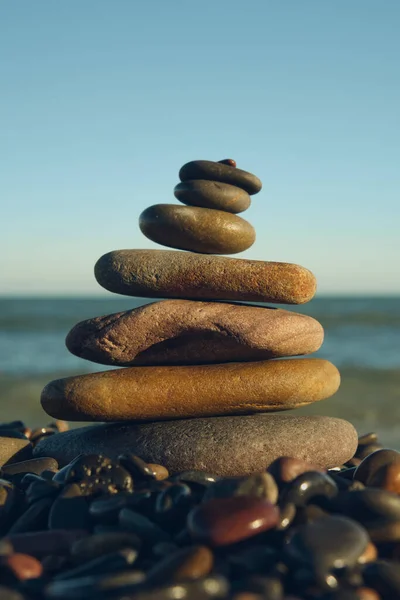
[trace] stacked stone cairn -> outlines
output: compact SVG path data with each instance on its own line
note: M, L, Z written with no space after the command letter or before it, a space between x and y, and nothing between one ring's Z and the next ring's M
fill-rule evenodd
M338 370L328 361L316 358L297 358L319 350L323 340L323 327L313 318L287 310L250 304L255 303L303 304L314 296L316 284L313 274L305 268L292 264L229 258L220 255L239 253L251 247L255 240L255 231L247 221L236 215L250 207L250 197L261 190L262 184L255 175L237 168L232 158L217 162L201 160L186 163L179 172L180 182L174 189L175 196L184 205L160 204L149 207L140 216L140 229L150 240L175 250L122 250L110 252L99 259L95 268L96 280L107 290L124 295L161 299L134 309L81 322L67 336L67 347L73 354L93 362L122 368L51 381L42 392L42 405L48 414L58 419L104 422L48 437L36 448L36 455L55 457L62 466L81 454L102 454L114 459L124 452L134 453L149 463L163 464L171 474L189 469L208 470L220 476L236 476L263 470L278 457L289 456L311 462L325 468L343 464L352 457L357 446L357 434L350 423L336 418L276 414L327 398L337 391L340 381Z

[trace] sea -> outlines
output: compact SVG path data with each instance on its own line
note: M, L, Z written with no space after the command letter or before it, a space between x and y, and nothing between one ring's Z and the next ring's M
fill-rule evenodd
M331 361L341 370L342 384L340 389L332 398L295 411L302 414L321 414L345 418L353 422L359 432L376 431L384 444L400 448L400 297L317 297L306 305L282 308L310 315L320 321L325 331L325 340L321 349L314 355ZM151 300L113 296L88 298L0 297L0 422L18 418L33 426L47 423L50 419L40 408L40 391L48 381L59 377L108 369L70 355L65 346L65 338L69 330L78 322L89 318L134 308Z

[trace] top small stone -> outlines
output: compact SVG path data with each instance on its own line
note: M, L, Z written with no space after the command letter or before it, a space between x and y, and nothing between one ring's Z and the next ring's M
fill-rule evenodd
M180 169L179 176L181 182L198 179L216 181L233 185L242 188L251 195L258 193L262 187L262 183L255 175L240 169L236 169L236 162L232 159L227 159L223 161L217 162L202 160L198 160L187 163Z

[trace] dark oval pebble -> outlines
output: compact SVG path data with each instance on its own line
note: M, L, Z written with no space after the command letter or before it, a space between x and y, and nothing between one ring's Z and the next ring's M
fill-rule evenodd
M24 533L45 529L47 527L48 517L54 499L46 497L38 500L29 506L25 512L17 519L8 531L8 535Z
M382 449L382 446L379 444L371 444L369 445L359 446L356 452L355 457L356 458L362 460L371 454L377 451Z
M365 525L369 522L378 520L385 521L400 521L400 496L387 491L373 488L368 488L361 490L357 490L349 492L341 492L329 502L329 510L338 513L345 514Z
M179 171L179 177L181 181L194 180L198 179L216 181L229 184L234 185L243 189L252 195L258 193L262 187L262 183L255 175L232 166L217 162L202 160L197 160L186 163Z
M213 598L228 598L229 586L227 579L219 574L215 574L195 581L189 581L182 583L174 583L157 588L147 589L143 588L135 592L134 600L207 600Z
M366 584L372 587L382 596L383 600L393 600L400 597L400 574L399 563L387 561L378 561L369 564L363 569L363 574Z
M141 545L140 539L134 532L118 531L114 530L106 533L101 533L83 538L77 541L72 545L70 553L71 558L74 564L91 561L102 556L107 553L117 552L126 549L138 551Z
M92 526L89 513L89 505L86 496L83 496L79 484L67 484L52 505L49 515L48 524L48 529L75 529L90 530Z
M356 565L360 557L364 552L369 542L368 534L362 526L349 518L338 516L328 516L294 529L285 547L285 551L289 559L293 559L298 563L309 567L322 574L326 573L334 569L352 568Z
M152 545L162 541L170 541L170 535L148 518L128 508L123 508L119 514L119 523L121 527L137 534L140 539L145 543Z
M234 573L239 575L242 577L257 573L269 572L276 563L278 552L275 548L262 544L253 543L252 545L238 550L228 556L228 560L234 571Z
M30 473L41 475L42 471L48 470L57 471L58 467L58 463L55 459L48 457L50 458L41 458L28 460L15 463L9 465L5 465L2 469L4 476L12 476L17 474Z
M142 481L152 481L156 479L156 474L151 468L148 464L139 457L131 453L125 453L117 457L120 463L131 475L135 483Z
M154 519L166 530L172 532L176 532L185 526L187 515L194 503L191 489L187 484L181 483L177 483L168 487L158 494L156 499Z
M148 571L146 575L147 581L150 585L160 585L168 583L192 580L196 580L206 576L211 572L214 562L213 554L210 549L205 546L193 546L179 549L167 556Z
M261 473L239 478L225 478L218 481L209 486L203 498L205 502L214 498L226 498L234 496L247 496L267 500L273 504L277 503L278 495L278 488L273 477L270 473Z
M291 503L297 506L305 506L311 501L319 497L324 498L333 498L338 492L338 488L335 482L330 476L325 473L317 472L306 472L299 476L288 484L282 491L280 499L280 504Z
M126 592L134 591L144 580L145 576L142 571L128 570L120 573L94 575L72 579L58 581L54 581L47 586L45 590L45 597L50 599L59 600L87 600L87 598L102 599L105 597L111 597L107 594L121 594Z
M26 499L29 505L40 499L47 497L55 497L62 487L57 482L46 479L41 476L29 473L30 474L25 475L21 483L22 488L25 489Z
M243 212L249 208L251 201L249 194L244 190L236 186L215 181L199 180L183 181L174 187L174 196L181 202L187 205L219 210L225 211L235 214Z
M64 571L54 577L54 580L60 581L93 575L102 575L125 570L129 568L136 560L138 555L138 551L134 549L122 549L115 552L106 553L72 569Z
M390 465L396 464L400 464L400 453L391 449L380 449L364 458L357 468L354 474L354 479L360 481L366 485L370 485L370 480L375 477L376 477L380 470Z
M49 555L63 555L68 553L72 543L81 538L87 535L87 531L75 530L52 530L54 531L43 530L26 533L12 534L3 539L11 544L15 552L27 554L40 558Z
M273 476L279 487L282 487L283 485L292 481L300 475L304 473L317 471L325 474L326 470L318 466L298 458L282 456L273 461L268 468L267 471Z
M156 495L149 490L144 490L133 494L129 493L120 493L111 497L100 498L92 502L89 509L89 513L94 520L103 524L113 524L118 522L119 512L124 508L129 507L141 513L141 505L149 506L149 500Z
M220 477L205 471L193 470L187 470L176 474L170 477L170 481L181 481L190 484L194 484L202 488L206 488L208 487L220 479Z
M251 247L255 240L255 231L251 224L242 218L224 211L198 207L163 204L158 204L146 208L139 217L139 225L143 234L149 239L164 246L206 254L233 254L241 252Z
M196 540L214 546L223 546L237 542L273 528L277 525L279 518L279 511L276 506L267 501L245 496L237 496L237 497L213 499L193 509L189 514L187 524L191 536Z

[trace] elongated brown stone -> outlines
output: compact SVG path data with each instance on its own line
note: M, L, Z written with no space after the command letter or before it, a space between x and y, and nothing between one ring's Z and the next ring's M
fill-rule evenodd
M307 354L317 351L323 342L323 327L313 318L285 310L236 304L182 300L164 300L139 307L132 310L92 319L77 324L67 336L66 345L73 354L97 363L117 366L183 364L205 364L234 361L247 361Z
M241 217L219 210L212 210L207 208L166 204L158 204L149 207L142 212L139 219L139 225L142 232L149 239L164 246L209 254L235 254L248 249L253 245L256 235L253 226Z
M134 367L66 378L50 382L43 390L41 399L43 408L53 417L75 421L155 420L251 413L292 409L329 397L337 391L340 383L340 376L335 366L323 359L295 359L196 366L160 367Z
M314 275L308 270L295 264L249 260L165 250L117 250L104 255L97 262L95 268L95 276L99 284L109 291L126 295L153 298L177 298L266 302L290 304L302 304L312 299L316 290L316 281Z

